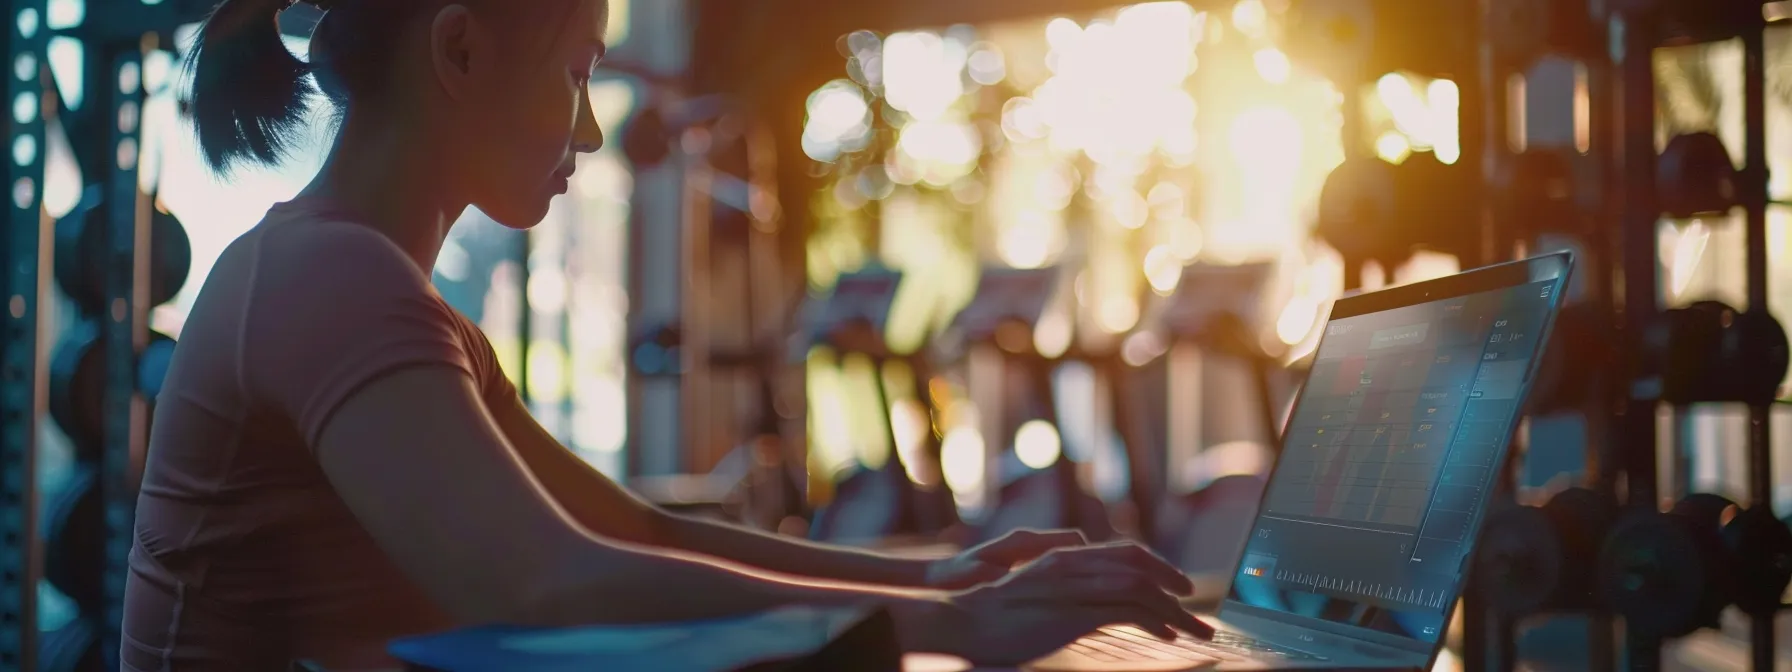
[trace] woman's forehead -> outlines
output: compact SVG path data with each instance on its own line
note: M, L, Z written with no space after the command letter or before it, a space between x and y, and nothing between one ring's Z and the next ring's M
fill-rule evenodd
M522 31L512 34L533 44L537 49L544 48L550 51L580 51L595 47L601 51L605 46L603 39L607 33L609 14L609 0L492 0L502 13L502 18L511 22L511 28Z

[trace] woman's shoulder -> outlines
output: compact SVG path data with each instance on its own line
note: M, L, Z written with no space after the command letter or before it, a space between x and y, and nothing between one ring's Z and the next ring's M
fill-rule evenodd
M409 263L403 251L385 235L372 227L322 209L306 206L296 202L276 204L251 232L264 238L260 252L271 259L304 262L329 260L338 255L348 255L345 260L366 261L375 259L395 263Z
M249 255L258 287L262 290L334 293L355 290L363 292L430 292L429 280L396 243L374 228L326 213L281 204L272 209L266 218L238 242L247 246L240 251Z

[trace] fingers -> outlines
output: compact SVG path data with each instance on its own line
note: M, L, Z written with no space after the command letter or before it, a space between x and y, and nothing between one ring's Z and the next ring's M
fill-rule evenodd
M1164 624L1197 636L1211 636L1211 630L1186 610L1175 597L1164 592L1154 584L1135 586L1129 593L1115 593L1115 595L1130 595L1134 604L1147 610Z
M1099 602L1117 595L1136 596L1155 596L1170 600L1175 600L1160 588L1155 581L1125 566L1111 563L1090 563L1078 568L1083 571L1058 573L1048 581L1041 582L1036 586L1040 593L1078 601Z
M1096 610L1116 608L1126 609L1132 615L1127 621L1104 621L1096 627L1120 624L1136 625L1166 640L1177 639L1177 631L1201 639L1211 639L1214 632L1212 627L1185 610L1173 600L1165 602L1150 600L1136 603L1116 603L1093 605Z
M1178 569L1141 546L1129 541L1087 547L1052 551L1046 558L1047 563L1073 573L1088 573L1087 569L1077 569L1093 563L1122 565L1151 578L1164 590L1177 595L1193 594L1194 586L1191 580Z
M1118 625L1130 625L1135 626L1163 640L1173 640L1178 637L1175 629L1152 611L1133 605L1122 605L1117 604L1096 606L1084 613L1088 620L1082 622L1087 625L1083 635L1103 627Z
M953 583L958 585L945 587L968 587L998 580L1008 576L1011 571L1011 565L985 562L978 561L954 579Z
M1156 579L1165 590L1177 595L1188 595L1194 592L1194 584L1181 570L1142 546L1132 542L1123 542L1107 547L1130 564Z
M1200 619L1193 614L1186 611L1182 612L1186 618L1175 625L1177 629L1195 638L1206 640L1211 639L1215 633L1213 626Z
M1127 565L1103 562L1090 562L1081 567L1086 573L1066 573L1024 588L1028 598L1087 606L1123 606L1140 609L1152 614L1160 624L1182 630L1196 636L1211 636L1211 629L1187 612L1175 597L1163 591L1157 582Z
M1011 566L1030 561L1056 549L1086 545L1087 541L1081 532L1072 530L1037 531L1029 530L1018 530L971 551L973 556L986 562Z

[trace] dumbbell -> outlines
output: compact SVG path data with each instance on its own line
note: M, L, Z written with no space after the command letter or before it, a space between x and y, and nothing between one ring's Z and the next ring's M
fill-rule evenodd
M1792 362L1792 346L1784 329L1773 314L1765 310L1752 310L1733 314L1721 342L1718 360L1722 369L1735 378L1736 391L1743 402L1762 402L1776 398L1780 387Z
M635 168L642 170L650 169L664 162L673 151L672 143L674 130L660 107L651 105L638 113L632 121L625 126L621 140L624 155Z
M65 489L47 503L44 519L44 578L74 602L83 613L96 613L104 607L103 574L105 535L104 503L93 467L82 467L76 471Z
M1742 312L1718 301L1699 301L1687 307L1664 311L1646 337L1662 379L1662 400L1674 404L1709 402L1761 402L1775 398L1789 366L1788 342L1784 330L1770 313L1760 311Z
M85 320L76 323L69 328L58 345L50 363L49 408L53 420L72 441L78 460L91 463L98 460L104 420L103 399L105 384L105 354L99 325Z
M1410 248L1421 248L1453 255L1465 259L1474 259L1482 243L1470 180L1474 175L1461 166L1441 163L1435 152L1418 152L1392 168L1395 188L1394 221L1386 223L1388 229Z
M1393 166L1376 157L1350 157L1332 170L1323 183L1319 199L1316 231L1319 238L1335 249L1348 261L1374 261L1386 268L1394 268L1411 257L1413 245L1407 232L1402 230L1396 207L1396 180Z
M1659 208L1667 218L1686 219L1727 214L1739 201L1738 173L1722 140L1707 131L1674 136L1657 159L1655 192Z
M138 355L137 370L137 389L152 405L159 397L173 359L176 343L174 339L162 334L152 332L143 352Z
M1770 510L1760 507L1742 508L1729 499L1716 494L1700 493L1686 497L1677 507L1708 535L1715 534L1722 542L1733 583L1732 602L1744 612L1753 615L1775 614L1781 607L1781 599L1792 579L1792 528L1774 517Z
M39 640L38 653L38 669L44 672L103 672L106 668L106 659L99 640L85 620L77 618L58 629L42 633Z
M1699 629L1717 626L1720 614L1736 594L1736 579L1720 530L1710 522L1712 501L1696 496L1678 503L1671 512L1664 513L1645 507L1625 511L1606 538L1598 554L1596 581L1605 604L1624 617L1631 630L1646 637L1671 638L1687 635Z
M71 440L79 460L90 462L99 460L105 413L103 408L106 383L105 341L98 325L89 321L80 321L71 327L58 346L50 365L49 404L52 418ZM173 355L176 341L165 335L152 332L148 343L135 364L137 390L152 402L159 394Z
M55 273L58 283L84 315L101 315L106 312L108 275L112 260L108 211L101 207L90 207L84 210L78 209L57 223ZM175 297L188 279L192 261L191 242L182 224L172 215L157 211L151 216L148 302L151 306L166 303Z
M1616 516L1617 506L1612 497L1584 488L1571 488L1558 493L1543 507L1512 505L1489 514L1474 566L1477 584L1494 609L1508 615L1524 615L1552 609L1581 609L1594 604L1592 566L1587 560L1596 556L1602 536Z
M1686 307L1667 310L1662 313L1649 333L1649 342L1659 363L1664 399L1670 403L1690 403L1718 394L1712 388L1726 384L1724 378L1716 371L1726 323L1735 312L1730 306L1714 301L1701 301Z

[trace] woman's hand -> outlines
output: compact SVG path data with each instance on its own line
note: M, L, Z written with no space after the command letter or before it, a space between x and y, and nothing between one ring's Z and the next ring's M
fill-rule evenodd
M1019 530L949 557L934 561L928 566L925 579L925 587L943 590L959 590L999 580L1009 575L1014 567L1030 562L1056 549L1087 545L1087 540L1080 532L1072 530L1045 531Z
M1211 636L1213 630L1183 609L1175 595L1192 592L1192 585L1182 573L1134 543L1062 548L1048 552L1036 561L998 581L955 594L937 614L920 622L898 624L913 634L904 638L928 651L957 655L980 665L1015 666L1040 658L1105 625L1131 624L1169 640L1179 631L1202 637Z

